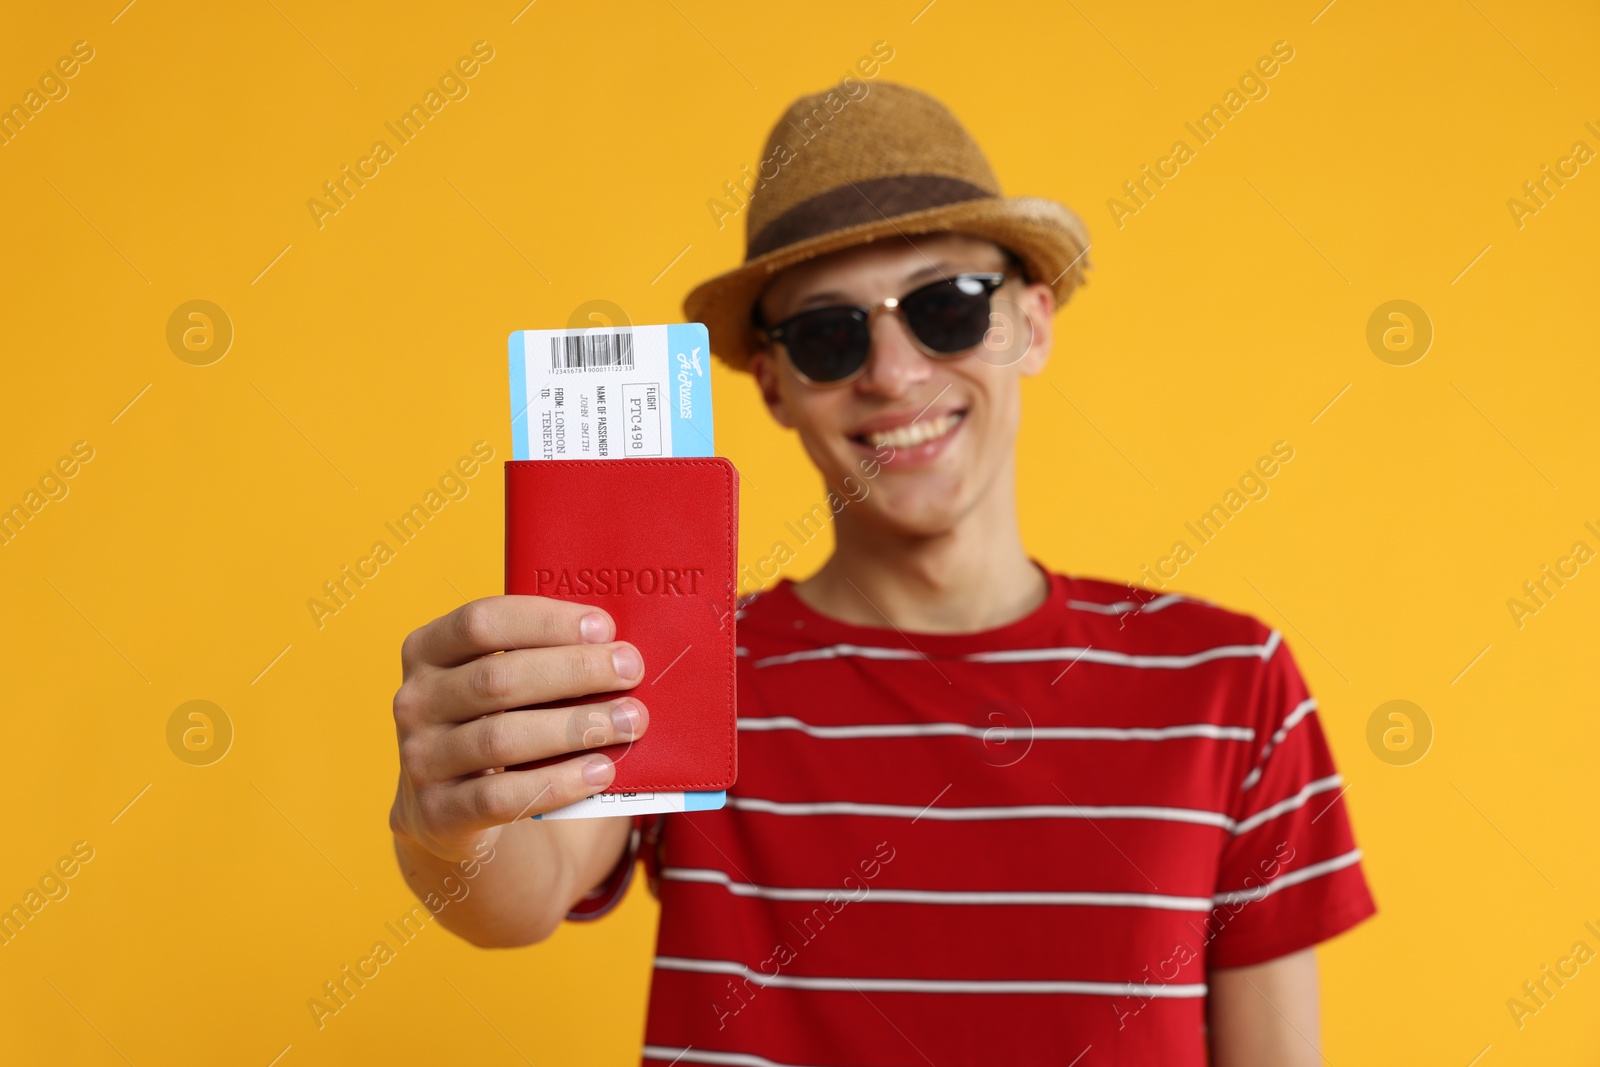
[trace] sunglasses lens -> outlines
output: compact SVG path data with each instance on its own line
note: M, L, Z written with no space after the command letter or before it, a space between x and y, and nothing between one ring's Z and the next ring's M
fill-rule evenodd
M928 286L906 297L901 304L907 323L919 340L935 352L946 354L963 352L979 346L990 326L990 286L983 279L961 276Z
M819 383L836 382L848 377L864 366L870 349L870 337L865 314L854 308L825 308L797 316L786 326L783 343L795 368L809 380Z

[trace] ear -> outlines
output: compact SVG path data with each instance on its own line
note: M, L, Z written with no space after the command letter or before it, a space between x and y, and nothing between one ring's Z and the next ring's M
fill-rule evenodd
M1032 329L1032 342L1027 352L1017 364L1019 373L1024 376L1035 376L1042 372L1050 356L1053 342L1053 319L1056 308L1054 293L1050 285L1040 282L1028 284L1019 297L1018 302Z
M780 382L781 371L777 363L777 359L769 350L761 349L752 354L750 369L765 404L775 421L787 429L793 429L795 424L788 413Z

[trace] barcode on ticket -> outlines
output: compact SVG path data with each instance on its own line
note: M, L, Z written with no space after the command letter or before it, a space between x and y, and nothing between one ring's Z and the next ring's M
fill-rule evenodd
M590 370L612 368L632 369L634 365L634 340L631 332L576 334L549 337L552 370Z

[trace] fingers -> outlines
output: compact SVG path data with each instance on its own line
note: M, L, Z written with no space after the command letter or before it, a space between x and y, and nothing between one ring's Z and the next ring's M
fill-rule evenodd
M403 668L408 676L419 666L452 667L491 652L559 645L577 645L610 642L615 636L615 625L609 614L600 608L542 597L505 595L482 598L470 602L412 632L402 645Z
M614 764L603 755L590 754L536 769L489 774L437 786L424 791L418 799L422 820L426 826L447 827L454 833L486 829L559 808L585 798L609 786L614 778Z
M430 671L407 680L396 700L415 701L418 722L463 722L488 713L552 701L629 689L643 679L643 662L636 647L625 642L610 642L603 644L520 649L485 656L448 670Z
M492 768L507 767L553 756L634 740L643 735L648 725L648 712L638 700L627 696L616 700L567 708L514 711L489 716L443 731L428 754L427 778L434 780L455 778Z
M500 596L473 601L411 633L402 646L403 681L394 698L394 716L400 743L402 790L407 795L408 817L424 837L451 839L568 805L609 787L616 774L612 760L594 751L542 767L507 771L502 768L632 740L643 734L649 718L642 704L629 698L590 703L576 708L506 711L532 705L630 689L644 680L644 663L636 647L616 640L615 621L603 609L540 597Z

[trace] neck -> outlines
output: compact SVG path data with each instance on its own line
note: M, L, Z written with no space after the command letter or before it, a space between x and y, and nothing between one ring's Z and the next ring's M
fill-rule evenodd
M990 629L1016 621L1036 609L1048 595L1048 578L1031 562L1022 543L1016 513L1013 471L1007 469L951 529L936 535L913 535L887 530L846 507L836 522L836 547L832 556L815 575L794 587L804 603L823 614L848 623L927 633L960 633Z

